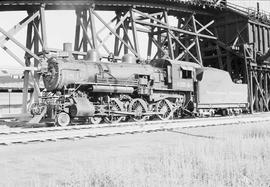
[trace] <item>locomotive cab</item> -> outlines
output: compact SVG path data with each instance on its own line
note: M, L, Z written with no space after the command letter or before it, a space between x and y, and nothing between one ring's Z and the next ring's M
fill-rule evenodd
M176 91L193 92L194 90L194 81L196 81L196 73L197 69L201 69L201 66L197 64L189 62L181 61L177 61L166 59L157 59L159 60L155 60L151 61L151 65L162 69L166 72L167 75L165 83L167 84L167 88Z

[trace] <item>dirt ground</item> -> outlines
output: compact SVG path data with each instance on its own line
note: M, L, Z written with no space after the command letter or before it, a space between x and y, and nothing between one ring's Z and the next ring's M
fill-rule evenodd
M50 181L61 181L66 179L66 177L71 176L77 166L82 165L86 165L90 163L94 163L98 166L100 162L111 160L115 158L119 159L123 158L136 159L144 159L144 155L149 155L150 152L154 157L165 147L176 146L184 141L190 141L194 139L202 139L221 138L225 136L229 133L236 132L244 127L241 125L237 126L230 126L195 129L188 129L171 132L162 132L127 135L119 135L115 136L91 138L76 140L66 140L55 142L36 143L11 145L7 146L0 146L0 186L50 186ZM261 128L269 128L269 124L261 124ZM253 125L246 125L246 127L252 128Z

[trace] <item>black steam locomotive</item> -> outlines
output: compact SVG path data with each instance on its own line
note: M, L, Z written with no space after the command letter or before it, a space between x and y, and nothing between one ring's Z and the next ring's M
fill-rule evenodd
M33 105L31 111L33 115L39 115L43 112L43 120L50 121L54 121L61 126L66 126L73 120L85 120L95 124L102 122L111 123L115 123L126 120L141 121L154 118L165 120L187 116L213 116L218 113L222 115L227 115L238 114L247 109L248 105L247 84L237 84L233 82L228 72L208 67L202 67L197 64L189 62L164 59L153 60L148 63L137 63L134 56L127 54L123 56L121 62L101 62L96 51L89 51L86 60L76 60L72 58L60 57L50 58L47 62L47 68L43 76L44 85L46 90L40 100L40 102Z

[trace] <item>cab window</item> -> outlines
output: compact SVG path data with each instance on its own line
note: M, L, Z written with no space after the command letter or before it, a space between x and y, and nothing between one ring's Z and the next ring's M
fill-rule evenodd
M192 71L186 70L182 70L182 78L185 79L191 79L192 77Z

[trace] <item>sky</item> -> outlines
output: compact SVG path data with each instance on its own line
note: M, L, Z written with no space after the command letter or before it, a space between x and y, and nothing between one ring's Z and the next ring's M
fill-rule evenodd
M265 8L265 10L270 12L270 0L226 0L229 2L234 3L232 4L236 4L246 7L256 7L257 2L259 2L259 3L264 10Z
M74 44L75 28L75 23L76 21L74 11L46 11L46 18L48 42L48 46L52 48L56 48L61 49L64 42L69 42ZM8 30L28 15L25 13L27 12L22 11L18 12L0 12L0 27L7 31ZM257 2L259 2L261 9L265 10L270 12L270 0L227 0L232 3L240 5L244 7L256 7ZM8 55L5 51L0 48L0 68L13 68L19 66L17 62ZM24 53L22 50L15 46L12 42L8 42L7 45L12 51L16 51L16 54L23 59ZM25 37L26 27L16 35L15 34L15 38L23 44L25 44ZM110 14L104 16L109 18Z

